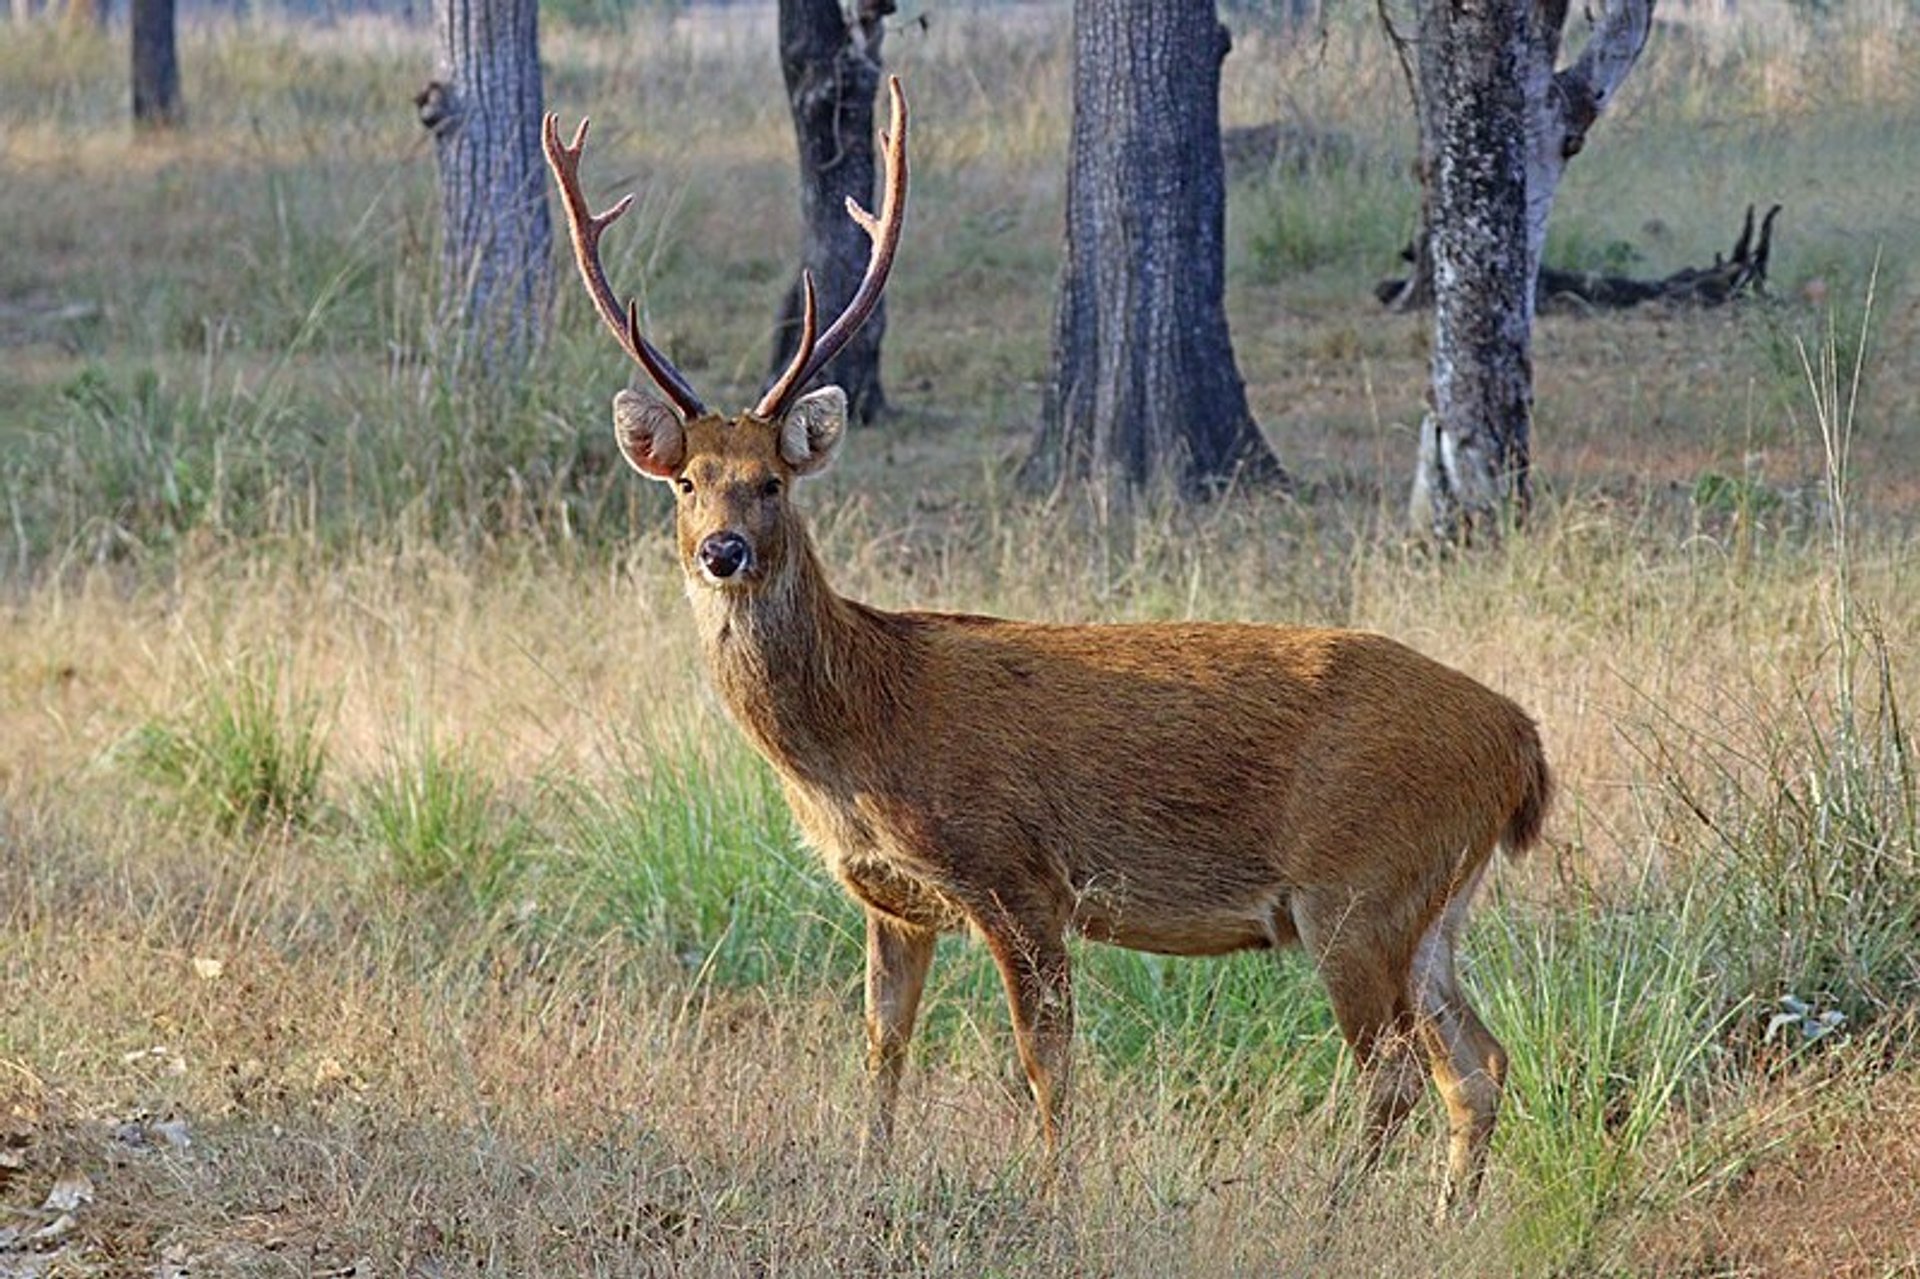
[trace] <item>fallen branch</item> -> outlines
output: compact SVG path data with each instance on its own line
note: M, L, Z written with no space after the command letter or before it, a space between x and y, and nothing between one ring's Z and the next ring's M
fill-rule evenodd
M1589 309L1623 309L1654 300L1678 305L1717 306L1744 295L1765 296L1773 227L1782 206L1774 204L1760 222L1756 241L1755 206L1748 206L1741 232L1729 256L1716 255L1712 266L1682 269L1659 279L1644 279L1593 272L1575 272L1546 267L1541 268L1536 305L1576 304ZM1402 277L1383 281L1375 289L1375 296L1386 306L1406 309L1419 294L1415 279ZM1411 245L1401 256L1411 262L1417 257Z

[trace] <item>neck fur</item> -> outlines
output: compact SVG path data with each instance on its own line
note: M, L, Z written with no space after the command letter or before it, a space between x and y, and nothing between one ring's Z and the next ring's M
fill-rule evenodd
M876 614L837 595L827 582L809 538L801 536L780 572L751 592L719 591L689 576L688 589L710 675L733 716L775 766L802 781L818 784L847 773L850 752L857 752L880 717L896 702L898 660Z

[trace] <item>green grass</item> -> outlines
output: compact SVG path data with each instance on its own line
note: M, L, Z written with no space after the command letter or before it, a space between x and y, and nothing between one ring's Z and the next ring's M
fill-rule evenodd
M491 774L461 750L424 736L409 748L393 750L386 768L363 784L358 806L366 838L392 875L408 889L448 888L457 891L484 913L515 885L530 833L524 818L507 804Z
M1720 1087L1725 1033L1747 1009L1724 1007L1698 920L1725 906L1720 900L1702 902L1657 885L1642 885L1624 900L1590 910L1488 912L1480 935L1492 932L1498 943L1472 970L1489 1020L1522 1049L1512 1061L1501 1157L1527 1201L1513 1225L1522 1254L1553 1259L1552 1268L1580 1273L1601 1269L1602 1250L1625 1224L1700 1188L1708 1170L1696 1165L1714 1145L1711 1131L1697 1138L1681 1158L1663 1146L1677 1117L1701 1109Z
M308 825L318 813L326 754L323 708L316 696L287 687L279 665L271 659L250 659L205 669L200 687L182 714L146 724L133 736L127 751L135 773L167 787L185 810L211 820L222 833L241 834Z
M693 750L668 744L629 774L609 783L557 785L552 794L556 815L553 878L566 886L585 918L566 926L619 930L650 949L669 955L698 980L738 986L843 980L859 966L865 936L842 895L799 842L776 784L763 764L735 746L713 762Z

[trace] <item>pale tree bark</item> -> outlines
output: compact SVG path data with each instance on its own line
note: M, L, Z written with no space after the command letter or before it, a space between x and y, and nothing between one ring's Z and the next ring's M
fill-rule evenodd
M1068 176L1064 263L1058 295L1051 375L1024 477L1041 487L1086 480L1108 497L1165 482L1187 496L1206 494L1238 479L1274 480L1285 475L1253 421L1232 350L1224 307L1224 182L1219 120L1220 67L1230 42L1210 0L1075 0L1074 13L1073 122Z
M1567 16L1567 0L1546 0L1534 8L1524 68L1527 104L1527 200L1529 299L1535 299L1552 204L1568 163L1584 148L1589 131L1607 109L1643 51L1651 30L1654 0L1610 0L1592 20L1592 31L1574 63L1556 70Z
M539 341L550 299L552 235L539 142L544 97L538 53L537 0L434 0L434 19L438 37L438 75L415 98L422 124L434 135L443 217L440 292L442 331L454 338L453 362L490 374L509 374L523 362Z
M1530 341L1548 220L1560 178L1645 47L1654 0L1608 0L1576 62L1556 71L1567 11L1566 0L1427 0L1422 13L1418 76L1428 220L1425 239L1434 274L1434 331L1429 409L1423 421L1409 506L1409 523L1422 532L1450 542L1524 518L1531 499L1532 366Z
M802 269L812 272L823 325L845 308L861 281L869 258L870 240L845 211L848 198L873 211L876 168L874 145L874 102L882 77L881 48L885 17L894 11L893 0L855 0L846 11L837 0L779 0L780 55L798 149L803 232ZM809 385L839 385L847 393L850 413L860 422L870 422L887 409L879 366L886 321L884 299L845 347ZM802 300L800 270L796 270L777 319L769 369L769 382L786 369L800 337Z
M131 104L133 122L139 129L166 129L179 125L183 118L176 41L176 0L130 0Z

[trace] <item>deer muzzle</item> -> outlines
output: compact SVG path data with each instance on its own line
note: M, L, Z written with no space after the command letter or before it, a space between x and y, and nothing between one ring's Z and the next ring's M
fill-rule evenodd
M697 556L704 574L714 581L725 581L734 577L750 566L753 558L751 547L745 538L736 532L725 531L708 535L699 545Z

